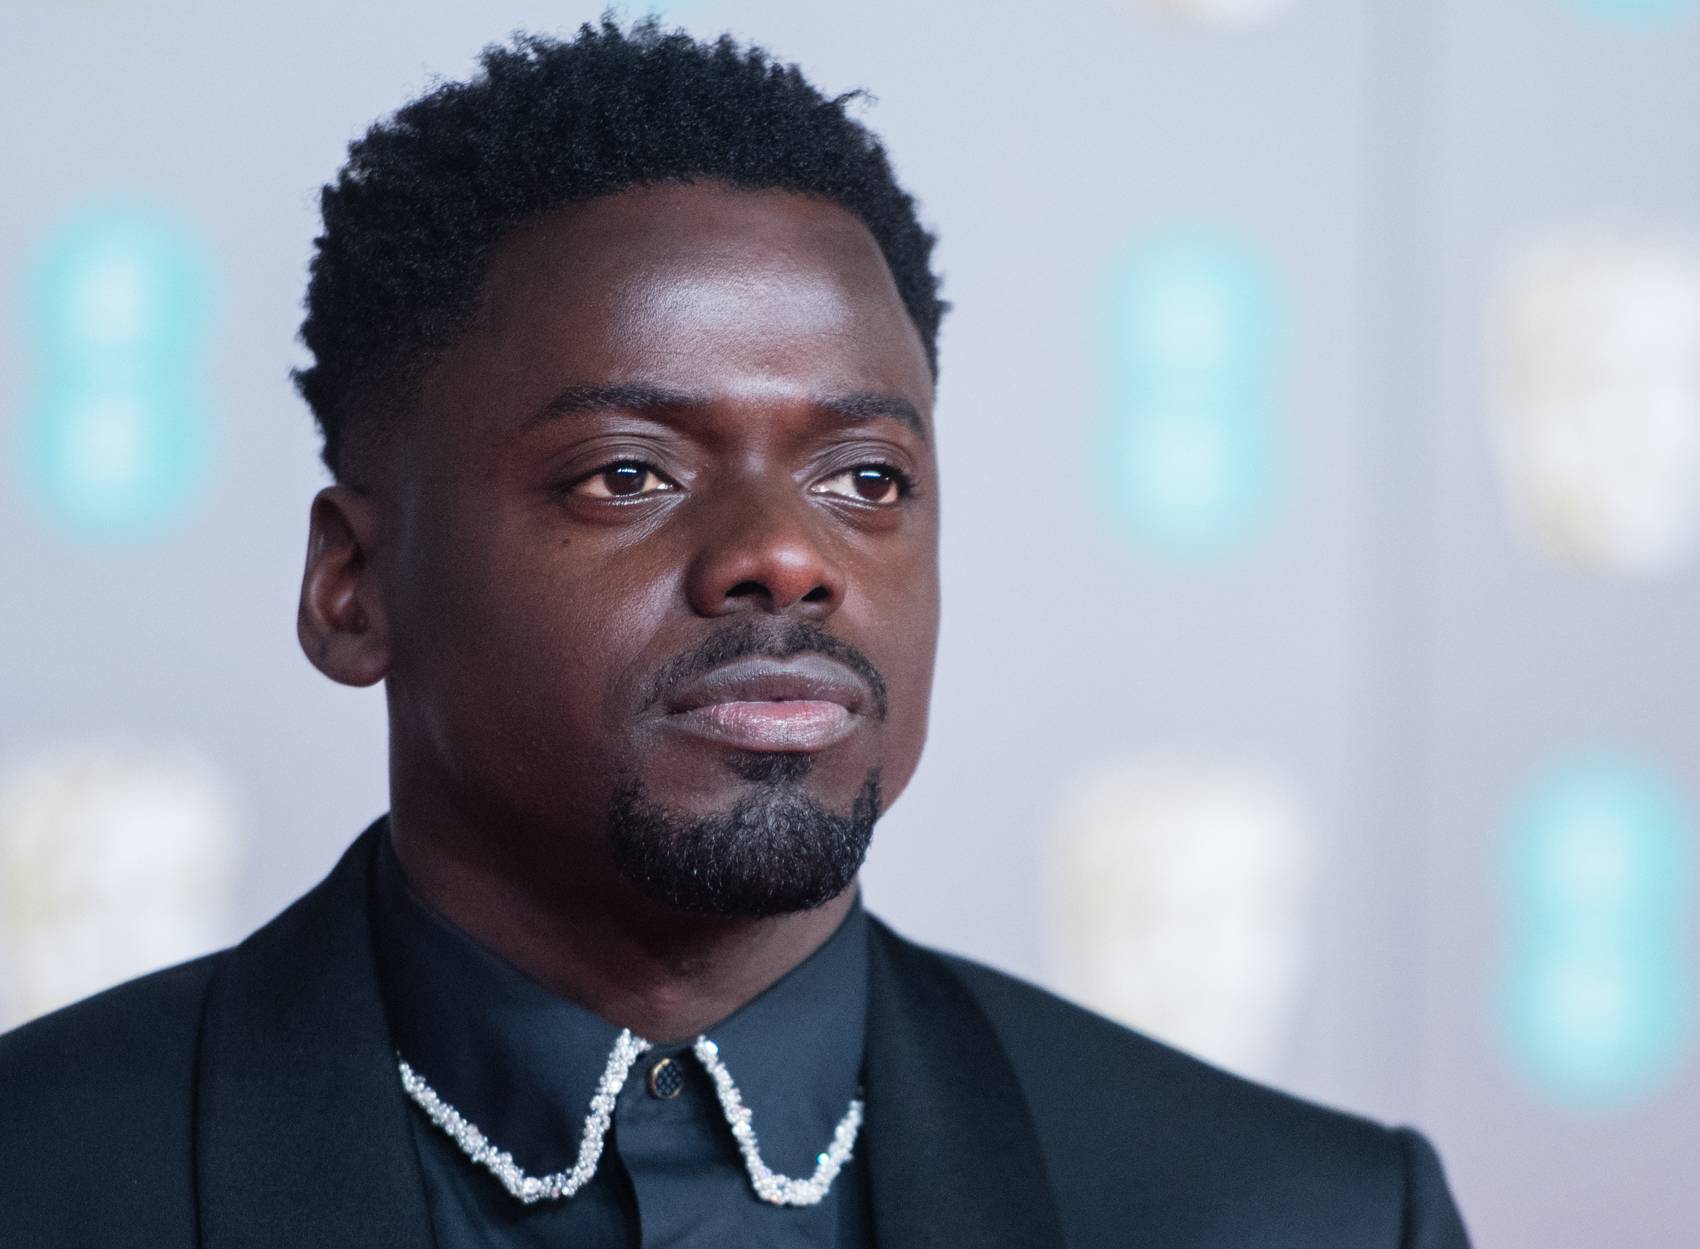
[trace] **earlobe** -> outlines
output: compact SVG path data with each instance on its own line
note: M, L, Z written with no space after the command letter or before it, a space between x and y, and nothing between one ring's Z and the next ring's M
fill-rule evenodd
M310 662L331 679L351 686L369 686L386 676L390 658L386 616L380 587L372 565L378 533L376 506L370 498L349 487L338 485L321 490L311 505L307 555L298 610L298 638Z

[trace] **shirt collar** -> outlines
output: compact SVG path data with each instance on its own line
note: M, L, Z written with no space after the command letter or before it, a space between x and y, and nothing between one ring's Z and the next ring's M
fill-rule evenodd
M532 1171L552 1168L575 1156L585 1115L619 1028L584 1008L555 995L431 909L409 889L386 835L381 842L374 888L374 935L386 1009L398 1053L456 1108ZM858 897L835 933L802 964L708 1031L753 1115L766 1151L774 1157L810 1157L828 1139L860 1084L867 1007L868 941L866 917ZM638 1080L649 1064L642 1061L629 1079Z

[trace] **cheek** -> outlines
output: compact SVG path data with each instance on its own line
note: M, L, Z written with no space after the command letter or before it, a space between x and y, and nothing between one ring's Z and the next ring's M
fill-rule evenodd
M889 780L907 779L919 756L927 730L939 618L939 591L936 566L929 563L904 583L900 592L896 586L887 602L875 605L878 620L865 636L890 639L873 658L888 686L889 711L885 737Z
M930 647L925 654L914 653L896 670L900 675L894 679L890 693L890 719L893 745L917 754L926 732L929 716L933 666Z
M549 753L590 746L606 724L610 679L629 663L620 651L642 637L643 594L651 588L577 558L574 548L554 534L494 517L440 528L439 541L420 545L403 587L404 618L397 620L396 674L466 734Z
M681 647L666 645L667 629L681 597L677 567L661 542L642 543L620 549L579 537L564 542L557 531L506 545L512 558L480 575L483 584L474 614L483 622L489 655L482 661L502 666L501 680L515 713L527 720L535 737L556 749L586 753L603 765L622 760L629 750L639 699L659 662Z
M882 732L878 761L881 773L882 804L887 810L895 803L907 787L918 767L923 751L928 729L930 688L930 664L927 672L904 673L901 689L895 672L888 676L890 687L890 711Z

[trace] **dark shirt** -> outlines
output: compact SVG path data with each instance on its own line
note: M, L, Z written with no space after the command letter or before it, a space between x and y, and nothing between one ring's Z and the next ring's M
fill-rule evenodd
M863 1169L854 1155L816 1207L775 1206L758 1199L711 1082L688 1044L655 1048L639 1058L618 1095L605 1149L593 1178L573 1196L523 1205L416 1107L409 1108L438 1249L512 1249L692 1246L758 1246L858 1249L868 1242ZM572 1169L594 1092L621 1029L542 987L426 906L411 892L386 837L379 855L373 911L375 941L385 1004L399 1056L531 1177ZM808 960L707 1033L745 1100L765 1164L787 1177L809 1177L860 1084L867 1008L868 940L866 919L859 898L840 927ZM652 1081L651 1072L666 1059L674 1070Z

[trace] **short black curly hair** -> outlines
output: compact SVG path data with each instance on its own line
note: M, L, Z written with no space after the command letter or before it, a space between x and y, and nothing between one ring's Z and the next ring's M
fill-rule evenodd
M918 222L915 200L899 187L881 143L845 109L858 92L827 98L806 81L796 66L778 64L760 47L738 45L729 35L707 44L647 17L625 31L608 14L567 41L521 33L484 50L474 78L435 87L351 143L347 163L320 195L324 227L315 244L300 336L314 363L291 374L323 433L323 460L337 480L345 479L355 443L379 413L401 408L433 357L453 343L475 312L492 247L519 224L561 206L647 184L708 179L752 190L777 189L822 196L856 214L878 242L937 376L936 332L946 307L931 260L935 237Z

